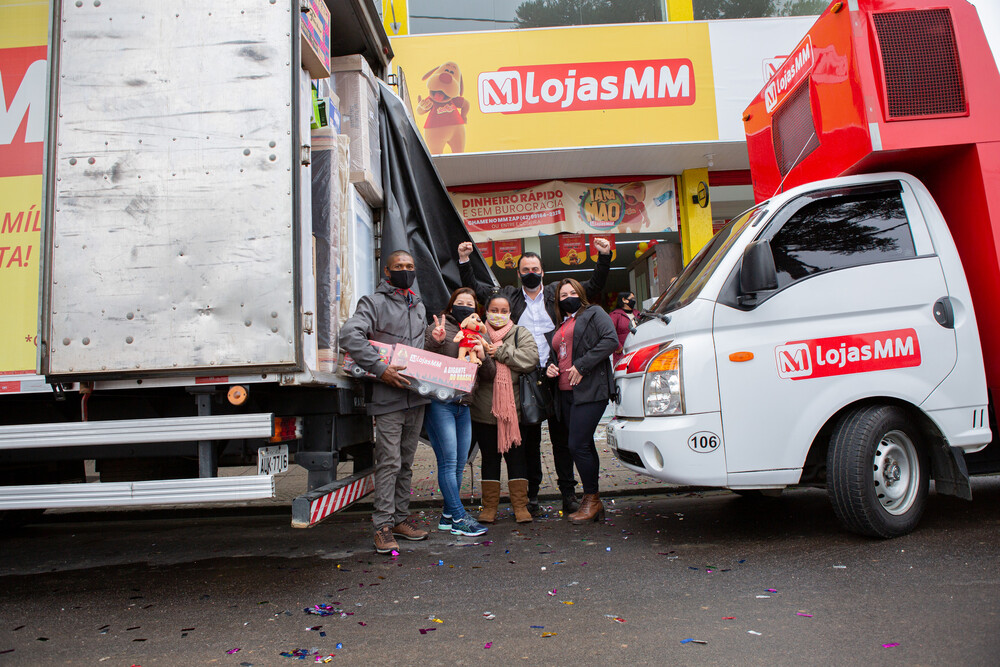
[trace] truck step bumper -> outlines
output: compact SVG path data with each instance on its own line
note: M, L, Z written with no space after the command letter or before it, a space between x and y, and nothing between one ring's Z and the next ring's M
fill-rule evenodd
M306 493L294 499L292 505L292 528L308 528L317 524L334 513L340 511L374 491L374 467Z
M163 442L179 442L224 439L257 438L270 438L273 433L273 415L269 413L253 413L251 414L194 416L189 417L32 424L0 426L0 449L63 447Z
M273 476L235 476L227 477L120 482L33 485L0 487L0 510L72 508L99 507L241 501L273 497L275 488Z

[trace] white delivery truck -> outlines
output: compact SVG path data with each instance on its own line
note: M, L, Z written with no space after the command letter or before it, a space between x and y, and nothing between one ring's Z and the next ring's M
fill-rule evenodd
M15 520L52 508L243 501L275 495L274 475L294 463L308 470L305 487L292 504L293 526L310 526L372 491L373 425L365 410L369 384L339 373L336 330L360 295L373 290L379 270L379 247L410 249L418 263L418 287L431 313L441 310L459 280L457 266L441 266L435 248L447 254L468 236L402 103L379 78L393 56L372 0L174 0L168 3L58 0L28 3L1 0L0 63L12 100L0 136L0 155L10 159L0 171L0 203L5 235L19 234L18 262L0 274L8 307L20 314L1 330L5 352L0 370L0 519ZM324 84L332 74L332 93L339 93L344 135L310 133L322 101L334 119L335 97ZM257 474L219 474L227 468L256 464Z
M744 113L757 206L731 221L690 263L629 337L615 373L619 393L607 439L620 461L631 469L672 483L721 487L746 492L801 485L826 487L837 516L849 530L888 538L911 531L920 519L932 478L938 492L971 499L970 473L1000 472L993 437L991 391L1000 388L1000 333L996 323L1000 291L1000 129L1000 75L974 8L963 0L937 1L856 0L832 3Z

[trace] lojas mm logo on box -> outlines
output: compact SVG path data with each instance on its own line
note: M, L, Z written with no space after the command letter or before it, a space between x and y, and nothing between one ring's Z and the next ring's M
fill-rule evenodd
M921 362L919 342L915 329L896 330L790 342L775 348L775 357L779 377L793 380L808 379L919 366Z

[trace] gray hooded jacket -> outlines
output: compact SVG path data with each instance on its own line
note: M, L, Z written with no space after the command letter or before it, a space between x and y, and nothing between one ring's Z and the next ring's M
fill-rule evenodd
M406 297L383 279L372 295L366 295L360 299L355 312L344 324L340 331L341 346L361 368L379 378L388 367L368 339L391 344L399 343L423 350L426 326L425 306L417 295L409 295L413 305L408 305ZM395 388L377 380L373 385L372 398L368 406L368 415L380 415L426 404L430 401L410 390Z

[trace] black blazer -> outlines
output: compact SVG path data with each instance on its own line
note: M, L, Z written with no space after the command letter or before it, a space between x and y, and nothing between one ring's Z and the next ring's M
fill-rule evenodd
M510 305L512 321L517 324L526 307L524 292L520 285L496 287L492 284L479 281L474 274L471 262L459 263L462 286L474 289L479 301L484 304L490 296L496 293L506 297ZM582 284L589 300L598 302L606 284L611 264L611 255L600 254L591 278ZM545 307L554 324L556 324L555 306L557 281L543 287Z
M609 315L599 306L593 304L577 313L573 336L572 354L573 364L583 377L581 382L573 388L573 404L610 400L615 392L612 366L610 356L617 349L619 344L616 329ZM557 365L556 354L551 342L559 327L545 334L550 346L551 353L548 363Z

